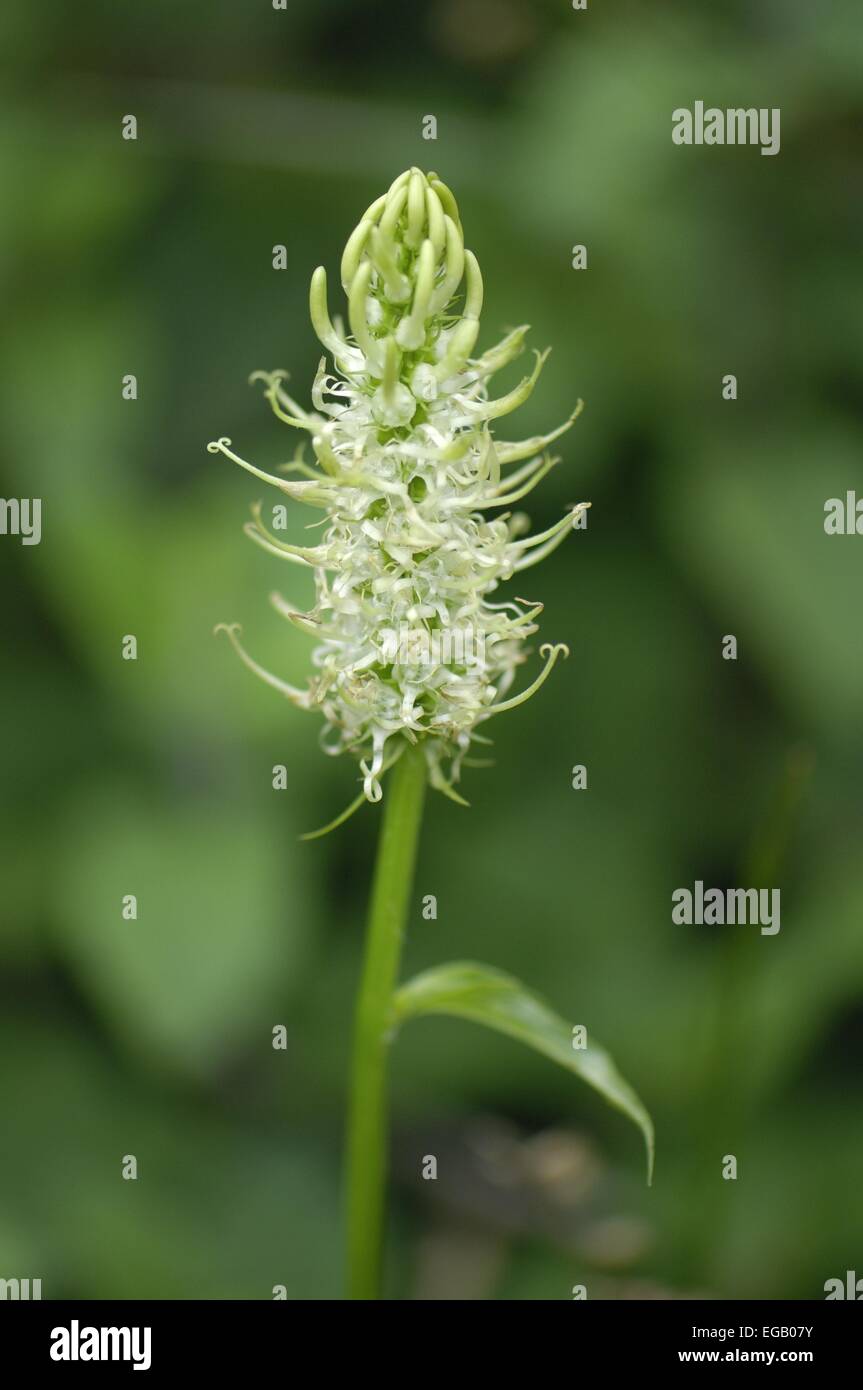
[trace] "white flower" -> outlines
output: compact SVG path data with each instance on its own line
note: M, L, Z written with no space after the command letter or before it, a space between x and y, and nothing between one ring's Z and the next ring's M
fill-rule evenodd
M543 683L565 646L543 646L544 669L521 694L506 698L542 606L520 598L491 602L499 584L544 559L565 537L589 503L574 507L544 533L528 535L525 515L511 510L559 460L544 452L581 410L553 432L516 443L496 441L489 424L519 407L529 396L547 354L512 391L490 399L488 380L522 351L527 327L519 327L480 357L472 357L478 334L483 290L478 262L465 246L455 197L437 176L410 169L371 205L346 244L341 267L350 332L329 318L325 269L315 270L310 293L311 321L337 372L332 376L322 358L312 389L313 410L307 412L286 392L283 372L256 373L278 418L310 435L316 468L298 458L288 468L298 480L269 475L236 455L225 437L207 445L296 500L323 510L327 525L319 544L307 547L284 543L267 529L257 506L246 533L269 553L314 571L316 602L305 614L276 596L278 611L317 640L311 658L316 671L305 690L293 687L258 666L240 645L237 626L223 627L246 665L298 706L324 714L323 747L330 753L349 751L359 757L366 799L379 800L381 775L410 741L422 740L432 785L454 797L463 758L489 718L524 701ZM449 308L464 278L466 292L460 313Z

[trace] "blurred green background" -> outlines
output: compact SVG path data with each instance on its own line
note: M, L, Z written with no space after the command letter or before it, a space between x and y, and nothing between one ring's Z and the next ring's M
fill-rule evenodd
M572 501L591 499L590 524L537 572L527 596L545 601L541 636L573 648L541 695L494 726L496 767L467 774L468 812L432 796L422 847L404 970L467 956L515 972L606 1045L656 1116L657 1184L646 1191L638 1134L571 1077L514 1043L458 1021L417 1021L395 1048L390 1298L567 1299L578 1282L594 1297L813 1297L863 1259L861 720L861 539L823 534L824 501L863 485L860 119L863 106L863 28L855 0L733 0L720 4L497 0L245 2L11 5L2 13L3 495L43 498L42 544L0 540L4 601L0 1142L0 1277L42 1277L44 1297L265 1298L281 1283L293 1299L341 1295L340 1154L352 1004L379 811L371 807L322 842L297 842L355 795L355 765L319 754L316 725L251 679L212 627L237 620L262 664L302 682L309 646L268 607L271 588L306 599L309 579L247 543L240 529L261 489L204 445L220 434L264 468L285 461L296 443L246 380L252 369L285 367L304 398L320 351L307 320L307 282L319 261L331 269L362 210L407 165L435 168L454 189L486 280L483 345L527 319L535 346L555 348L533 398L503 433L516 438L557 425L581 395L588 405L530 512L545 527ZM782 932L672 926L671 892L694 882L782 886ZM670 111L694 103L781 108L781 152L674 146ZM588 270L570 269L572 244L588 245ZM119 659L125 633L138 636L138 662ZM139 1181L121 1180L122 1155L138 1156ZM738 662L720 659L723 634L738 636ZM137 143L119 138L124 114L138 116ZM721 377L738 375L739 400L722 401ZM426 1153L439 1156L438 1182L419 1177ZM571 790L573 764L587 764L588 791ZM124 374L137 374L139 400L120 399ZM125 893L138 895L138 921L120 916ZM438 895L438 921L420 917L426 893ZM438 117L437 143L420 139L427 113ZM720 1178L727 1153L738 1156L738 1181ZM288 767L288 790L272 790L275 763ZM288 246L288 269L272 269L274 244ZM272 1049L274 1025L287 1027L287 1050Z

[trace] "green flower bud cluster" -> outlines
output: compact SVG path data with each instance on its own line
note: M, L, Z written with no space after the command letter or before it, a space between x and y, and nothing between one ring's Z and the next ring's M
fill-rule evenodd
M306 613L275 595L278 611L317 640L312 659L315 672L306 689L295 688L258 666L241 645L236 625L224 628L246 665L300 708L319 711L325 719L322 745L328 753L352 752L359 759L366 799L379 800L382 775L409 742L422 741L432 785L455 798L462 762L490 718L527 700L544 681L565 646L543 646L544 667L533 683L516 696L507 697L542 605L521 598L492 602L497 585L541 561L564 539L589 504L580 502L547 530L531 536L526 516L512 509L559 461L545 451L573 422L581 406L556 431L517 442L496 440L491 425L527 400L547 354L537 354L533 370L510 392L492 399L488 387L491 376L522 353L527 326L517 327L486 353L474 357L484 289L478 261L465 246L457 201L435 173L407 170L371 205L348 240L340 267L349 324L330 318L325 268L314 271L309 308L316 333L332 359L335 376L322 358L312 390L313 411L302 408L287 392L285 372L255 373L277 418L309 435L315 462L311 466L299 455L286 469L294 478L267 474L238 456L224 437L208 445L294 499L323 511L326 527L317 546L288 545L267 528L259 505L245 531L270 554L314 571L315 603ZM464 282L464 297L458 312L451 307Z

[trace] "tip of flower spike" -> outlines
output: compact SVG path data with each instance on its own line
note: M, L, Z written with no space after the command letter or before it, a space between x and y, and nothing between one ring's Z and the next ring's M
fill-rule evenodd
M466 268L469 276L463 318L478 319L481 302L481 279L474 259L466 252L455 198L439 177L412 166L393 181L386 193L372 203L348 239L341 262L341 282L348 299L351 335L347 339L330 318L326 303L326 275L320 266L314 273L310 294L310 308L314 329L337 363L367 386L369 380L377 383L385 370L387 343L393 341L403 353L428 354L437 343L444 311L457 292ZM473 340L466 345L463 356L472 350ZM413 371L415 360L408 363L407 370Z

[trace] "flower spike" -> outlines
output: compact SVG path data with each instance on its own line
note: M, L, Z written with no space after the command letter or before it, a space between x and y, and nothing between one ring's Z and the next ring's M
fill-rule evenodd
M325 268L313 272L309 301L312 326L333 363L321 360L311 390L314 409L305 409L288 393L284 371L254 373L276 418L309 436L314 457L308 464L299 452L273 476L238 456L224 437L207 446L286 496L321 509L324 529L318 545L289 544L266 527L259 503L244 531L266 554L313 571L316 597L306 613L276 594L271 601L282 616L313 639L313 674L302 691L257 665L241 644L237 625L220 625L246 667L296 705L323 714L324 752L349 752L358 760L363 792L326 830L340 824L364 800L379 801L385 773L410 742L423 748L430 784L458 804L466 804L457 787L462 766L482 764L470 751L488 742L480 728L493 716L516 707L537 693L566 649L562 644L542 646L543 670L520 694L508 695L543 605L496 595L503 581L538 563L564 541L590 503L579 503L547 529L531 535L523 513L510 511L560 462L545 451L571 426L582 405L557 430L517 442L497 441L491 425L528 400L548 353L537 353L533 370L508 393L492 399L487 382L524 351L527 325L512 328L497 344L475 357L483 305L483 279L476 256L466 248L458 204L439 176L411 167L371 203L348 240L340 264L349 328L329 313Z

